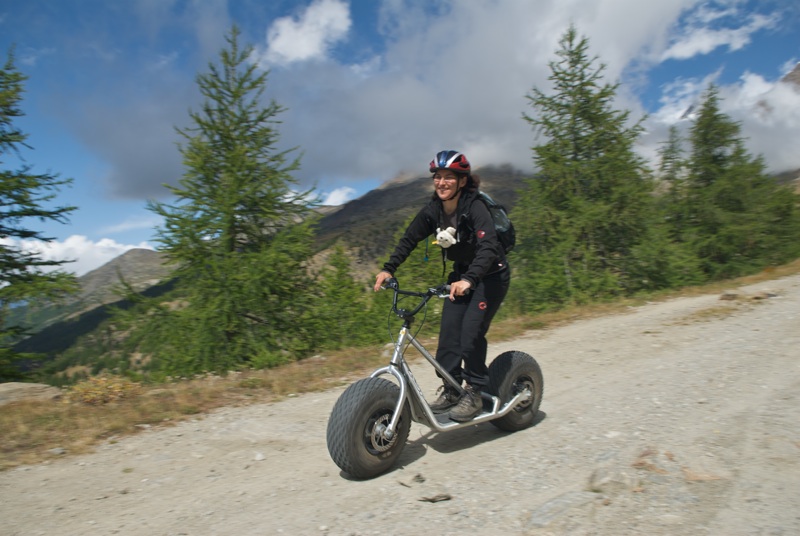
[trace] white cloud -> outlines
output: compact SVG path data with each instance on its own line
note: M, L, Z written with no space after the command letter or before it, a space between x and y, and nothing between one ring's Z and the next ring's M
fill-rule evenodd
M728 17L735 17L738 13L736 6L722 6L718 7L707 4L702 4L688 17L691 23L707 25Z
M701 94L712 84L716 83L721 71L716 71L701 79L695 78L686 79L680 78L662 88L662 95L659 100L661 106L649 118L649 124L657 123L668 126L692 117L692 110L696 110L699 103Z
M115 234L130 231L148 229L152 229L162 224L164 220L160 217L154 216L146 216L144 217L140 217L130 218L118 224L108 226L100 230L98 234Z
M732 28L712 28L706 25L736 13L729 9L722 13L717 13L715 18L707 14L699 19L699 25L688 26L663 53L661 57L662 60L672 59L685 60L700 54L708 54L717 48L727 46L730 51L738 50L751 43L753 34L761 30L773 27L777 22L777 15L752 14L745 24ZM707 7L704 11L708 12Z
M535 86L549 91L549 61L554 60L559 38L573 22L581 35L589 36L591 51L609 66L605 73L609 82L615 82L633 61L653 51L654 43L666 43L671 26L680 14L700 0L676 0L672 2L642 2L638 0L573 0L567 9L562 1L441 2L435 5L416 0L392 0L379 4L385 48L379 58L371 57L368 69L334 63L294 63L270 79L272 94L289 109L282 118L281 137L287 147L301 146L305 152L301 170L304 180L322 185L367 180L388 180L399 172L426 173L425 167L437 150L452 148L465 151L477 167L501 162L527 170L532 167L530 149L535 137L521 113L531 111L524 96Z
M356 189L349 187L341 187L327 194L321 205L336 206L341 205L352 199L356 193Z
M36 253L42 260L69 261L75 261L61 266L61 270L72 272L79 276L83 275L101 266L129 250L138 248L147 249L154 249L147 241L136 245L121 244L111 239L104 238L94 242L81 235L72 235L62 242L58 241L46 242L35 240L20 240L2 239L3 244L14 246L22 251Z
M351 25L351 21L348 4L340 0L315 0L298 18L286 17L276 19L267 32L267 48L261 55L261 61L268 65L287 65L292 63L324 58L331 46L346 37Z
M672 2L642 2L634 0L572 0L566 8L563 2L549 1L536 2L452 3L435 15L420 9L422 2L395 0L384 4L384 21L403 21L392 27L389 45L378 70L357 84L335 72L324 73L319 81L336 103L336 112L332 117L321 104L308 109L315 116L314 129L298 139L313 135L316 148L337 158L319 163L318 177L345 175L369 177L384 173L385 179L398 170L416 170L421 173L434 151L443 148L463 149L477 167L489 163L509 163L527 171L532 168L530 148L537 138L521 117L522 112L533 113L524 97L534 86L547 92L551 87L548 78L560 37L571 23L589 40L590 54L606 65L605 81L624 81L617 94L617 107L631 110L632 121L646 114L635 89L626 83L631 67L647 69L669 54L688 55L720 46L733 50L746 46L756 33L779 24L778 14L747 14L737 2L708 3L697 0L676 0ZM723 92L724 110L742 123L743 135L754 141L747 146L775 166L800 166L800 157L795 147L799 132L792 124L798 105L787 111L789 97L782 96L784 116L771 118L773 133L754 118L763 105L755 105L773 82L744 74L741 82ZM713 65L712 70L696 78L680 77L666 87L659 107L645 124L649 134L640 147L646 156L667 139L667 129L684 115L710 83L719 83L723 66ZM339 94L343 79L355 84ZM689 13L688 21L681 27L678 22ZM778 99L779 92L766 99ZM300 104L289 105L295 111Z
M775 82L770 82L760 75L752 73L746 71L741 77L739 83L729 89L729 100L728 105L734 108L748 109L757 105L775 86Z
M743 134L746 138L746 145L751 154L764 156L765 162L771 171L779 172L800 168L796 147L800 126L800 93L792 85L776 82L770 82L757 75L746 73L737 84L721 88L722 111L741 124Z
M696 108L700 103L704 92L712 82L718 87L720 100L720 111L739 124L746 149L753 156L763 156L768 171L779 172L800 168L800 159L795 148L800 128L800 93L791 84L781 83L778 79L771 81L758 74L745 72L735 84L720 85L715 72L702 79L680 79L665 89L660 108L650 116L647 122L647 134L643 137L641 150L650 158L655 158L657 145L666 140L668 126L675 125L686 133L692 124L694 114L685 115L690 106Z
M644 2L640 0L498 0L490 2L451 0L383 0L375 5L379 15L376 28L353 27L348 5L354 5L354 22L361 3L338 0L305 0L301 2L280 2L264 12L300 4L290 15L264 24L256 60L268 67L281 67L270 76L266 95L288 109L280 118L280 149L299 147L304 155L297 176L301 188L314 184L329 197L327 202L346 199L332 189L346 186L362 192L366 184L388 180L400 173L423 174L435 151L446 148L462 149L476 166L506 162L526 171L533 169L531 148L538 140L521 114L535 112L524 97L535 87L549 92L550 61L554 61L559 39L571 23L589 40L589 52L607 66L605 80L612 83L622 80L616 106L631 111L631 120L638 120L646 111L640 95L655 65L663 88L648 88L647 105L652 113L643 149L646 153L666 139L666 129L683 115L724 66L726 75L743 76L745 68L734 64L739 55L727 53L725 66L707 64L714 55L698 56L712 50L735 50L766 34L773 24L786 26L773 34L776 39L794 30L789 22L766 12L767 7L785 7L786 2L679 0ZM113 194L138 199L167 195L162 183L173 183L183 174L173 127L186 125L186 104L196 105L195 89L168 68L149 84L123 82L129 88L155 87L144 97L104 86L85 97L88 104L76 107L65 97L57 110L76 110L71 119L92 151L111 164L108 179ZM762 107L744 106L773 83L758 65L749 65L764 78L751 75L724 89L725 104L743 124L743 135L762 147L767 161L800 163L796 143L800 133L792 127L795 108L786 108L791 98L776 90L764 98L777 110L784 109L784 117L752 118ZM187 10L196 20L205 58L216 59L227 14L236 12L223 2L194 2L192 6L212 5L202 17L195 17L198 6ZM330 51L345 43L358 51L347 64ZM696 61L672 61L658 66L664 58L694 57ZM158 12L152 18L156 25L170 26ZM180 48L177 66L193 53ZM798 55L788 46L776 54ZM163 4L152 0L146 3L161 10ZM671 70L673 81L662 82ZM253 29L255 18L243 26ZM661 101L655 93L665 90ZM108 102L101 95L114 95Z

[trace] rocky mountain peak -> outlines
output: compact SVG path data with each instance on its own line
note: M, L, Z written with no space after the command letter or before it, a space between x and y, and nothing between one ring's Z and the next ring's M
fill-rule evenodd
M169 275L171 269L165 265L165 257L160 253L149 249L135 248L124 253L98 268L78 278L81 288L78 300L88 303L106 303L118 299L113 290L120 283L120 276L135 289L140 290L153 286Z
M796 90L800 90L800 61L795 66L793 70L786 74L781 80L781 82L793 85Z

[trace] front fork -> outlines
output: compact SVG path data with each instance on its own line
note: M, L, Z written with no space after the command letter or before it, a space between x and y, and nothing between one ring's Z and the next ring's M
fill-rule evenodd
M409 331L408 326L403 326L395 343L392 359L389 366L381 368L373 372L370 377L375 377L385 374L389 374L395 377L399 385L400 391L397 404L389 424L382 432L384 437L389 440L393 437L401 415L404 404L409 397L409 386L413 388L419 403L418 407L422 409L429 423L435 422L435 417L426 401L423 393L403 357L403 348L408 343L414 346L435 369L439 375L463 395L463 388L435 359Z

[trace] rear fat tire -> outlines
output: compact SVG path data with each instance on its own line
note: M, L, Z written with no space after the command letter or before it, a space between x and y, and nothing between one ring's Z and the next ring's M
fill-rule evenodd
M334 406L327 426L327 445L331 458L341 470L356 478L372 478L390 469L401 453L406 443L411 422L409 405L405 404L393 437L390 441L383 437L380 431L390 423L401 391L397 385L383 378L365 378L350 385L342 394Z
M517 431L525 428L534 423L541 403L543 392L543 378L541 370L534 358L524 352L516 351L509 351L498 356L489 366L489 379L488 392L493 395L498 396L503 403L509 401L518 393L527 387L531 390L532 397L520 403L506 415L490 422L498 428L505 431Z

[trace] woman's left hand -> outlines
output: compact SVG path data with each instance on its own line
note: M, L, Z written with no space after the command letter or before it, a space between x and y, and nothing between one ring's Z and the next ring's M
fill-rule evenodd
M468 281L464 280L460 280L455 282L451 284L450 295L449 297L451 301L454 301L457 296L462 296L468 292L472 288L472 284Z

